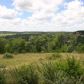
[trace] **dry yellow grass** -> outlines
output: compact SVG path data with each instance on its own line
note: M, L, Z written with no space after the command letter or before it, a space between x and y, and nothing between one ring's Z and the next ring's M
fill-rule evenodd
M27 53L25 54L18 54L13 56L15 57L11 59L7 59L3 58L3 55L0 55L0 63L1 65L5 65L7 67L16 67L21 65L34 63L38 63L43 60L44 61L48 60L46 59L47 57L52 55L52 53ZM64 59L68 56L75 56L75 57L83 62L84 62L84 54L68 53L60 53L62 54L62 58L64 58Z
M7 59L3 58L3 55L0 55L0 64L5 65L7 67L13 67L26 64L36 63L37 62L44 59L45 61L46 56L50 54L42 54L32 53L28 53L26 54L18 54L13 56L15 57L11 59Z

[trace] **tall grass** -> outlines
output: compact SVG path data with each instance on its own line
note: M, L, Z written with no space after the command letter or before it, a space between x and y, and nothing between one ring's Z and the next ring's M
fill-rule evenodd
M54 62L49 62L45 64L41 64L44 66L42 66L43 70L42 69L43 73L42 71L43 76L44 84L84 84L84 75L83 71L84 71L82 68L82 67L78 61L73 57L72 58L68 58L66 62L58 62L60 63Z
M17 69L14 69L13 74L14 76L15 74L15 78L16 84L39 84L39 77L37 72L34 67L30 65L28 66L24 65L26 66L23 66Z
M67 58L67 60L63 61L54 61L56 60L52 61L45 62L43 63L41 62L38 67L37 67L33 65L26 65L10 70L7 72L5 74L3 69L0 69L0 84L80 84L84 84L84 70L81 65L80 63L81 62L77 60L73 57L69 57L71 58ZM10 80L11 78L12 82L9 81L8 83L5 81L8 79L10 79L5 77L8 77L9 76L10 78L11 76ZM4 75L9 75L7 76Z
M50 63L43 64L42 68L42 72L44 83L45 84L54 84L54 83L59 81L60 80L61 81L62 80L62 76L65 76L63 71L62 71L59 69L58 71L57 66L55 63L49 62Z
M4 70L0 68L0 84L5 84L6 82L5 78L5 74Z
M77 61L74 57L73 55L70 59L70 57L68 58L67 59L67 64L66 62L67 67L65 69L66 72L69 76L78 77L83 74L82 69L80 68L82 68L80 64L80 61Z
M53 53L52 55L47 57L49 61L50 60L55 60L62 57L63 56L59 53Z

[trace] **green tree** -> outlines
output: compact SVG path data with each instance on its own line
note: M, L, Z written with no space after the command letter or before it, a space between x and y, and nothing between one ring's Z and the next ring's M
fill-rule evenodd
M4 53L5 51L5 46L7 42L7 40L3 38L0 38L0 53Z
M25 40L20 38L16 38L12 40L5 46L7 52L11 52L14 53L12 52L19 53L26 51L25 50Z

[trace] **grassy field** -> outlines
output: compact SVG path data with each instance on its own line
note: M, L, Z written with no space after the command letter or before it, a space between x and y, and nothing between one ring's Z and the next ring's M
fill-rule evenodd
M13 67L21 65L34 63L39 62L41 60L45 60L46 58L49 54L34 54L36 53L31 54L27 53L28 54L22 54L12 55L15 57L11 59L7 59L3 58L3 55L0 55L0 64L5 65L7 67Z
M9 36L14 35L16 34L11 34L13 33L9 34L0 34L0 37Z
M84 80L81 79L84 79L84 54L70 53L27 53L25 54L19 54L13 55L13 58L3 58L4 55L2 53L0 56L0 84L84 84ZM76 60L72 59L73 55L75 59L76 57ZM68 58L69 58L69 60L65 60ZM27 65L25 66L23 68L23 65ZM5 68L1 68L4 66L5 66ZM77 77L78 77L79 75L79 78L74 78ZM82 66L79 65L81 64Z
M28 53L24 54L20 54L12 55L15 57L11 59L7 59L3 58L3 55L0 55L0 65L4 65L6 68L11 67L15 67L20 66L25 64L38 63L42 61L48 61L49 59L47 58L51 57L53 53ZM82 62L84 62L84 54L70 53L61 53L62 57L61 56L62 61L66 59L68 57L73 56L77 59L78 59Z

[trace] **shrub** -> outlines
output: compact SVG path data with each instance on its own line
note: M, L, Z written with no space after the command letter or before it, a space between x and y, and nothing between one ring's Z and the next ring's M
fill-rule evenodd
M76 51L79 53L84 53L84 44L80 44L76 47Z
M51 60L57 60L55 59L61 58L61 54L57 53L55 53L53 54L47 58Z
M62 81L62 78L65 77L64 72L57 68L58 65L57 64L52 62L49 62L45 64L42 64L42 72L43 76L44 84L56 84L54 83L58 84L60 83L55 83L59 81L59 82Z
M10 53L5 53L3 57L4 58L13 58L13 55Z
M5 68L6 66L7 65L1 64L0 63L0 68Z
M67 67L65 68L65 72L70 76L77 77L81 75L82 75L82 70L79 62L73 57L69 58L67 60Z
M4 71L0 69L0 84L5 84L5 76Z
M39 84L39 80L38 73L36 72L34 67L30 66L23 66L19 68L14 70L14 72L13 72L15 76L15 78L17 82L17 84Z
M65 66L65 65L60 63L60 64L56 62L49 62L45 64L44 63L42 67L43 67L42 73L43 75L44 84L84 84L84 74L80 74L80 72L78 68L77 69L77 65L74 65L71 67L69 67L69 65L66 67ZM64 70L65 67L67 70ZM73 66L75 67L73 70ZM73 59L68 59L71 60ZM67 69L68 66L69 68ZM79 68L79 65L78 66ZM77 71L74 71L75 70Z

